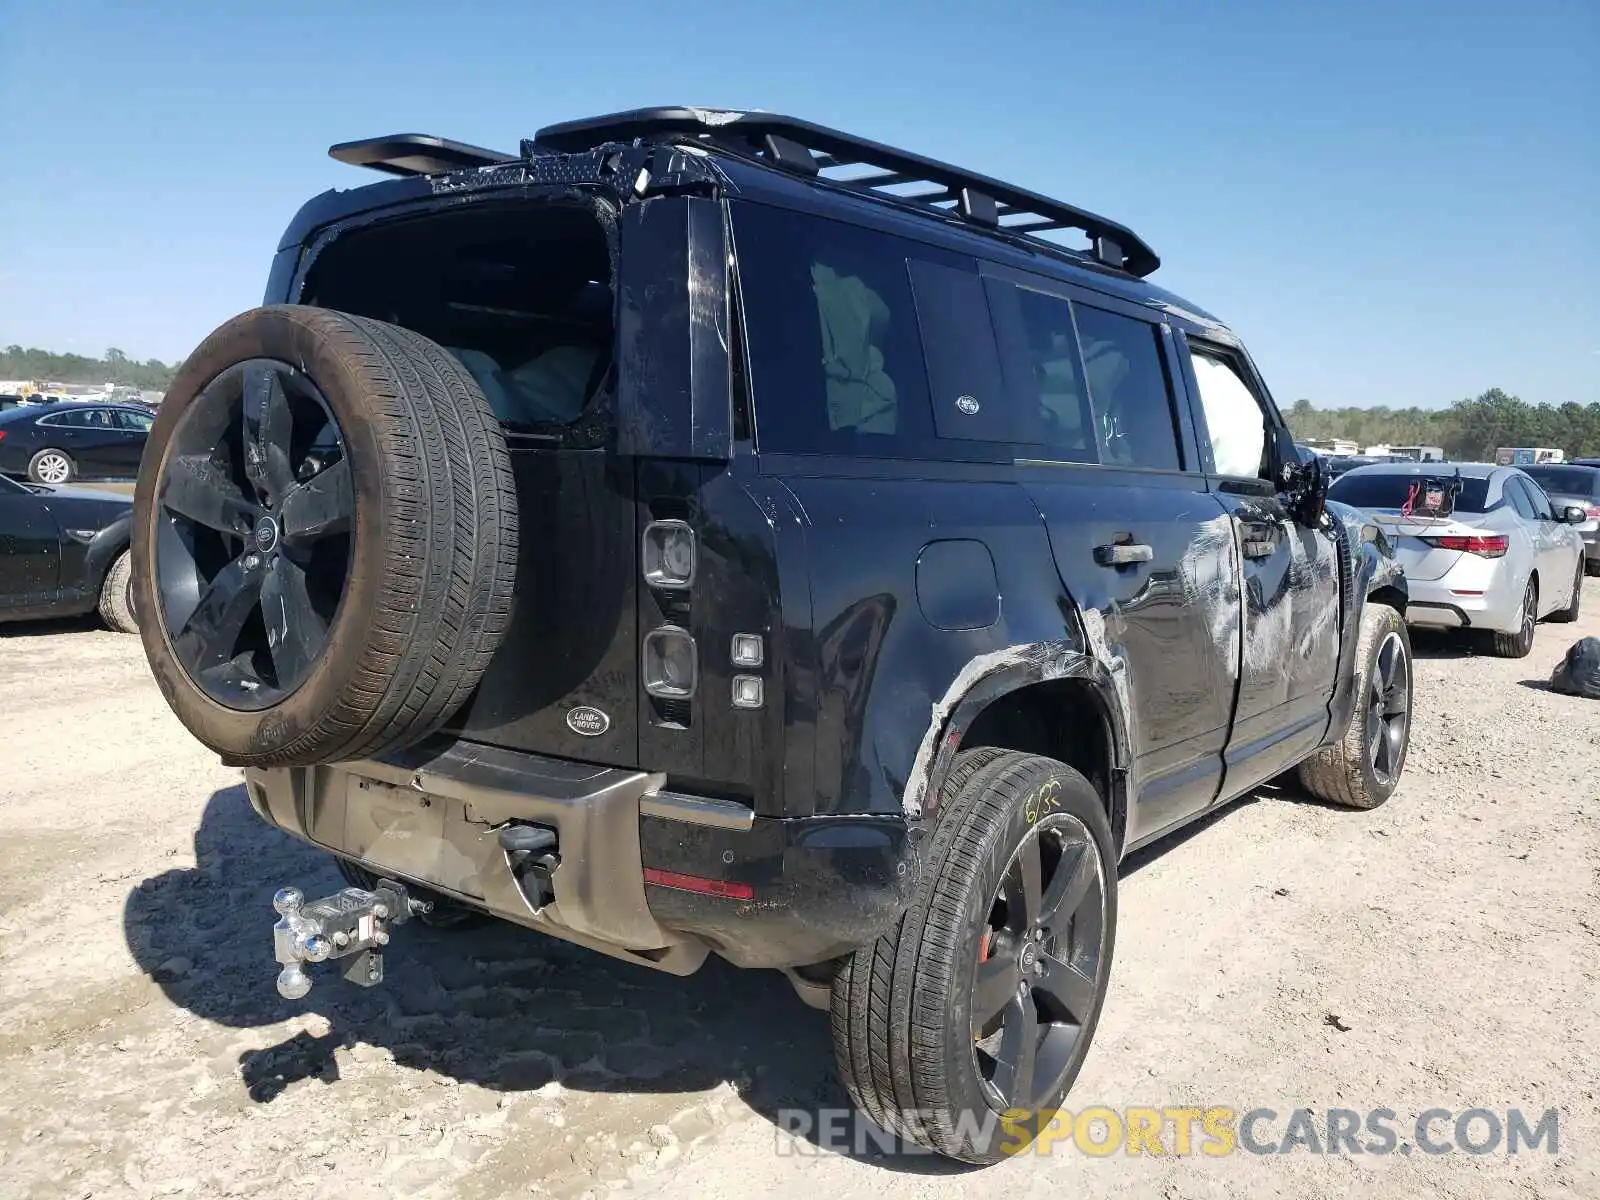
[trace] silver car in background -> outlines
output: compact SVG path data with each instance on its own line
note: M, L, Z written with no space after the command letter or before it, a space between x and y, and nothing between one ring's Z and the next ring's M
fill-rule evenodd
M1558 513L1565 507L1582 507L1587 515L1586 521L1576 527L1584 543L1587 568L1590 575L1600 575L1600 466L1585 464L1540 464L1520 468L1544 489Z
M1578 614L1585 555L1578 527L1590 519L1586 507L1556 505L1521 468L1486 464L1403 463L1366 466L1345 473L1330 486L1328 498L1362 509L1393 545L1406 574L1410 597L1405 615L1409 625L1485 632L1496 655L1523 658L1531 649L1537 620L1572 621Z

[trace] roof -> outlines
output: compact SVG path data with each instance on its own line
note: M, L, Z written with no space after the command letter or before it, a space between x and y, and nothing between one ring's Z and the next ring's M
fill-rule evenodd
M377 170L396 178L357 189L325 193L307 202L280 240L280 251L297 247L317 229L359 213L433 195L432 176L481 171L502 175L504 167L545 155L587 153L598 146L640 143L685 148L702 161L712 162L727 194L847 219L1038 274L1065 277L1226 335L1226 325L1210 313L1147 280L1160 261L1147 244L1125 225L1004 181L799 119L770 113L681 107L641 109L547 126L522 143L520 156L421 134L397 134L334 145L329 153L340 161ZM1062 231L1084 233L1088 246L1065 245L1052 235Z
M135 404L121 402L101 401L86 397L85 398L24 405L0 413L0 422L18 420L28 417L37 417L54 413L80 410L89 407L122 410L150 415L150 410Z
M1483 463L1429 462L1376 462L1358 467L1346 473L1345 477L1356 475L1371 476L1383 474L1409 475L1434 478L1450 478L1458 473L1464 478L1489 478L1496 474L1517 471L1515 466Z

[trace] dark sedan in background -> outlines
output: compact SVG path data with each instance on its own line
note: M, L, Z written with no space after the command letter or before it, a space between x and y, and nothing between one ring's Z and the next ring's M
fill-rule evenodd
M1584 543L1588 574L1600 576L1600 460L1588 460L1570 464L1538 464L1525 466L1521 469L1539 484L1557 507L1572 506L1584 508L1588 520L1578 527Z
M137 406L70 401L26 406L0 411L0 474L53 486L80 480L129 480L135 478L153 417L151 411Z
M97 610L110 627L121 632L136 632L130 593L129 549L132 499L107 493L18 483L0 476L0 622L81 614Z

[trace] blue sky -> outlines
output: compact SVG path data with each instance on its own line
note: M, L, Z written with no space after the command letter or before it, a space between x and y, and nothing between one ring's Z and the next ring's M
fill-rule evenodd
M0 0L0 340L96 354L112 344L137 357L177 358L228 315L259 302L271 251L298 203L318 190L359 185L366 174L325 158L329 143L391 131L427 131L506 149L545 122L659 102L782 110L968 165L1107 214L1137 229L1165 260L1156 280L1222 316L1244 336L1279 401L1439 406L1496 385L1536 402L1600 401L1600 6L1589 0L1504 3L1348 0L1316 6L1281 3L813 3L779 8L704 0L696 5L419 2L245 4Z

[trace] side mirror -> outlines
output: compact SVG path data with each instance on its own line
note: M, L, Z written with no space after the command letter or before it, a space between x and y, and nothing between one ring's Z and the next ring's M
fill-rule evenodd
M1287 500L1296 523L1315 528L1322 524L1326 509L1326 499L1330 478L1325 460L1314 452L1301 450L1286 429L1279 428L1275 433L1271 454L1274 485Z
M1563 518L1568 525L1580 525L1586 522L1589 518L1587 510L1583 507L1577 506L1566 506L1563 511Z

